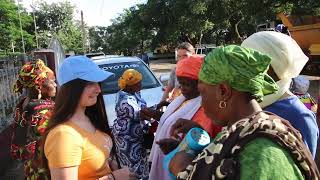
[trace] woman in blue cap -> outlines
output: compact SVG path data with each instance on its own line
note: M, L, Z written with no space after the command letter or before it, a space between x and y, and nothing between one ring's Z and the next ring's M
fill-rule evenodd
M101 178L106 179L135 179L135 175L127 168L115 170L112 163L108 164L113 152L113 145L110 130L107 126L105 114L103 112L101 89L98 83L110 77L113 74L102 70L88 58L84 56L74 56L66 59L59 69L58 80L60 88L56 98L56 102L53 113L44 137L43 158L46 166L50 169L51 179L57 179L61 180L66 179L97 179Z

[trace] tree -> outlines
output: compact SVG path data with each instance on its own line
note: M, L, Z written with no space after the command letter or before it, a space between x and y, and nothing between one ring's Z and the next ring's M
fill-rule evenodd
M71 22L73 20L73 16L75 8L75 7L68 2L68 1L49 4L45 1L41 1L38 5L36 5L37 10L35 12L37 24L40 30L47 30L57 32L63 28L65 23L67 22Z
M143 4L135 6L128 9L118 17L112 20L112 25L106 28L104 27L94 27L89 30L91 48L93 48L93 51L102 51L108 54L118 54L131 55L144 53L144 52L149 50L150 44L153 34L148 28L148 24L144 22L144 5Z
M89 27L89 36L90 52L102 52L106 53L105 45L105 41L107 38L106 36L107 32L107 28L105 27L99 26Z
M45 2L41 2L36 6L36 10L35 12L37 25L39 36L39 41L40 47L47 47L50 41L53 36L57 36L60 40L63 46L66 51L74 51L77 53L83 53L82 46L82 35L80 23L74 20L73 17L75 11L75 7L70 4L70 2L61 2L49 4Z
M319 0L217 0L148 0L146 4L139 4L126 10L115 19L113 21L112 25L104 29L104 35L100 37L104 40L95 39L102 45L98 47L113 53L134 54L143 52L147 50L153 50L160 47L165 47L172 50L180 42L187 41L194 45L200 43L214 43L217 45L234 43L239 44L245 37L250 35L255 32L258 24L274 21L278 21L276 14L280 12L284 12L288 14L302 14L309 13L313 15L320 15Z
M309 1L301 0L216 0L210 2L208 10L208 14L210 21L214 22L215 26L214 29L221 27L227 31L225 38L226 43L239 43L243 40L243 36L247 36L255 32L255 29L258 24L273 21L277 21L277 17L276 14L280 12L284 12L288 14L310 14L317 15L316 11L319 12L319 8L320 4L317 0L307 0Z
M64 22L66 23L62 26L64 27L58 31L57 35L62 43L62 47L63 46L65 51L67 52L69 51L73 51L77 53L83 53L82 32L80 31L81 27L80 22Z
M174 46L179 42L184 41L188 41L193 44L199 43L203 33L212 29L213 23L208 20L206 13L208 7L208 3L203 0L198 1L188 0L164 0L160 1L156 0L149 0L146 6L146 9L149 15L150 23L153 27L152 28L153 31L156 31L156 37L152 40L153 48L157 46L164 43L169 43Z
M20 25L18 11L18 7L14 2L13 0L0 0L0 50L3 50L9 52L14 50L17 51L23 52ZM33 34L29 31L29 32L25 30L29 29L30 31L30 27L32 27L32 19L30 15L29 16L21 6L20 9L20 15L21 19L22 31L24 37L25 45L27 51L32 49L34 46Z
M166 0L162 1L154 0L150 0L145 4L139 4L128 9L117 18L113 20L113 24L108 28L108 32L110 35L108 40L114 52L118 51L125 54L133 54L142 53L160 47L165 47L172 50L177 44L178 42L189 40L192 44L196 44L201 39L203 32L211 29L213 24L204 16L206 11L207 6L205 2L195 2L191 0Z

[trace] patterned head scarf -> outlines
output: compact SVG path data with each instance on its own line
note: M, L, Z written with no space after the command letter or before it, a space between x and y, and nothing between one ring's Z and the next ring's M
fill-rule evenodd
M14 92L17 93L22 93L23 88L33 88L39 92L39 100L41 97L41 92L40 88L47 78L54 77L54 74L52 70L46 66L42 60L39 59L33 62L28 62L22 66L22 67L19 72L17 81L16 82L14 86Z
M118 81L118 85L120 89L125 89L129 84L129 86L134 85L141 81L142 79L142 74L136 70L132 69L127 69L119 79Z
M188 57L178 61L176 69L176 76L181 77L186 77L191 79L198 80L198 77L201 67L204 58L200 56L194 55L189 57Z
M258 100L256 101L261 101L264 95L273 93L279 89L271 77L267 75L267 71L271 60L270 57L259 52L251 49L245 48L235 45L230 45L225 47L219 47L214 50L207 55L200 71L199 78L202 81L208 84L218 84L222 82L226 82L233 88L239 91L244 92L248 92L254 96Z

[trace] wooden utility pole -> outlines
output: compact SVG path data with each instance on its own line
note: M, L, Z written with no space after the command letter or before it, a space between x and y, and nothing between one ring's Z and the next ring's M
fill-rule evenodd
M34 22L35 36L37 49L39 49L39 44L37 30L36 20L35 11L34 1L32 0L32 5L30 5L32 9L33 19Z
M25 45L23 33L22 26L21 17L20 10L20 6L19 2L23 1L21 0L16 1L19 3L17 3L18 5L18 15L20 26L21 39L22 43L23 53L27 52L25 50Z
M83 47L83 53L86 54L86 34L84 24L83 16L83 12L81 9L81 23L82 33Z

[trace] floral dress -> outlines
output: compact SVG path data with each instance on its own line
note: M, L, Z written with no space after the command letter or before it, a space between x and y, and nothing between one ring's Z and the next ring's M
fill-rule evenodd
M149 173L149 168L147 160L147 154L146 150L143 146L143 133L145 125L143 123L140 118L139 112L141 108L146 107L146 103L141 97L139 93L131 94L121 91L120 90L117 96L116 106L115 111L116 109L117 118L114 122L112 133L114 136L116 148L117 155L119 159L121 167L125 166L129 168L136 173L138 179L148 179Z
M13 131L11 143L11 155L14 160L18 160L24 162L24 171L26 179L38 180L49 179L48 173L45 169L41 168L41 156L40 151L41 145L40 141L43 134L46 128L54 106L54 102L51 100L39 100L35 99L31 100L23 109L22 105L25 99L22 99L18 104L15 110L15 114L14 119L15 123L12 124Z

